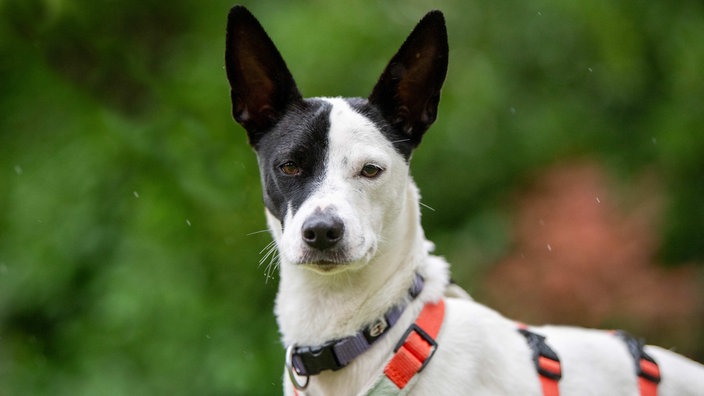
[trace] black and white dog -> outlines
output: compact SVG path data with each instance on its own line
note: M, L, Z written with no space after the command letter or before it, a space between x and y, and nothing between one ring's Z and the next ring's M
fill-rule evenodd
M448 43L443 15L435 10L421 20L386 67L368 99L356 98L303 98L278 50L253 15L240 5L230 11L227 29L226 66L235 120L244 127L258 159L268 224L279 252L280 283L275 310L286 351L285 393L303 395L558 395L704 395L704 366L664 349L646 346L624 333L564 327L525 327L474 301L450 282L448 265L442 258L432 255L433 245L426 240L420 223L419 193L408 171L411 154L435 119L448 61Z

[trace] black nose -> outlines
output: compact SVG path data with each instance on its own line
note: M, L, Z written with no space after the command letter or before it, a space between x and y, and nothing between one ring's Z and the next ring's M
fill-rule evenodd
M329 213L321 212L316 212L305 221L302 227L302 237L307 245L318 250L325 250L334 246L342 239L344 232L344 225L341 219L336 216Z

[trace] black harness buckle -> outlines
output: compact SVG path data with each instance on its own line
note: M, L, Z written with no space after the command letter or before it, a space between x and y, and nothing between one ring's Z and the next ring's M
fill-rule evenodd
M431 336L415 323L413 323L406 331L397 344L394 349L395 354L406 342L413 332L417 333L420 337L422 339L430 345L430 351L418 370L417 373L421 372L429 362L437 349L437 342Z
M637 375L655 384L659 384L661 380L660 371L656 361L644 351L644 341L636 338L625 331L619 330L615 331L615 335L622 339L626 344L635 364L635 370Z
M545 341L546 337L523 328L519 328L518 331L525 337L527 342L533 353L532 357L537 370L539 374L552 380L559 381L562 377L562 373L560 360L557 354L549 347ZM548 359L552 364L544 362L543 359Z

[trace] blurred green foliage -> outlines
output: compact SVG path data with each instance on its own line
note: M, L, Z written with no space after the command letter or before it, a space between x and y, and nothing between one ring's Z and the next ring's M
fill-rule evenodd
M41 394L212 394L267 395L280 393L283 354L272 312L277 280L267 261L257 264L267 243L256 164L242 130L231 121L228 88L223 69L224 31L229 2L129 0L0 0L0 395ZM696 0L642 2L634 1L472 1L304 2L246 1L278 45L305 95L367 96L382 68L418 19L431 7L446 13L452 57L438 120L414 158L414 174L432 211L423 211L428 235L438 242L440 252L462 244L455 262L484 266L507 252L506 196L543 166L571 157L596 158L624 180L647 169L659 175L666 187L668 207L661 255L672 264L704 260L704 25L704 5Z

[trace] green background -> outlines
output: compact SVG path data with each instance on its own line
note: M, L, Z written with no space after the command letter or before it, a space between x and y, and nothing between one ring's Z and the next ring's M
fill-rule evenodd
M280 393L283 355L272 310L278 279L276 267L260 253L270 240L265 227L256 162L241 128L232 122L223 61L225 22L231 2L171 0L0 0L0 395L155 395L268 395ZM511 251L512 196L542 168L578 157L599 163L624 189L644 170L655 174L663 188L663 219L658 230L658 260L663 266L702 265L704 257L704 4L699 1L459 1L401 1L382 2L280 1L245 2L277 44L305 96L366 96L389 58L427 9L438 8L446 12L451 48L450 66L437 121L414 157L413 173L423 192L425 231L455 266L455 279L471 290L479 289L482 273ZM703 358L704 342L701 336L679 351Z

